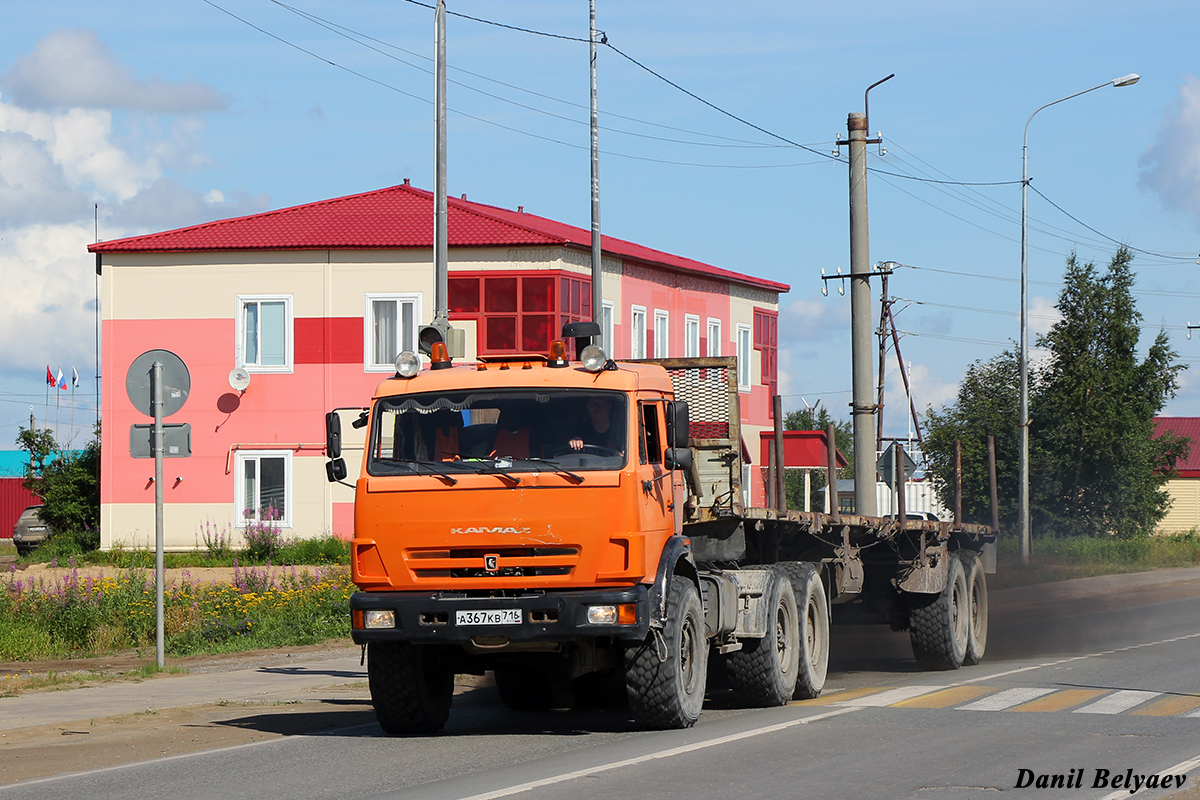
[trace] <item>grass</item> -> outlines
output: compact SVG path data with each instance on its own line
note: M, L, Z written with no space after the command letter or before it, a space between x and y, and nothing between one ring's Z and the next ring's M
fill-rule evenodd
M998 543L997 573L988 577L989 588L998 589L1100 575L1145 571L1163 568L1200 566L1200 537L1193 531L1185 534L1136 538L1132 539L1084 537L1034 539L1031 548L1031 564L1021 563L1017 536L1004 536Z
M175 656L207 654L313 644L344 637L348 634L348 598L353 588L346 568L334 565L301 570L294 567L238 567L231 583L195 583L186 574L164 592L165 652ZM75 570L48 580L36 577L24 578L15 570L0 574L0 661L56 660L92 656L154 645L156 624L155 595L152 574L140 569L129 569L116 576L82 579Z
M164 553L164 568L187 568L292 565L349 565L349 543L332 535L327 535L316 539L279 540L272 546L236 549L228 545L228 539L208 538L193 551ZM107 566L122 569L153 569L155 565L155 550L147 547L115 547L108 551L84 551L73 538L53 537L33 551L18 558L18 563L73 563L79 566ZM16 550L9 543L12 555Z

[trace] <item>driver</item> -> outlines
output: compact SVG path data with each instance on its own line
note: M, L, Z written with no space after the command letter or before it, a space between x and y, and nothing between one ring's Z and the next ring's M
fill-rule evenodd
M586 404L587 415L568 442L570 449L578 451L589 445L623 454L624 448L621 433L614 417L612 399L602 395L588 397Z

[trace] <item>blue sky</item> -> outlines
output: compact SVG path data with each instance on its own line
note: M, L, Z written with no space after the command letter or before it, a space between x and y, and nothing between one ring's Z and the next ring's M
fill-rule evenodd
M1194 44L1200 12L1196 2L971 4L944 2L825 4L598 0L597 24L614 48L599 51L602 228L607 234L792 285L781 305L781 388L788 408L819 402L846 418L850 384L849 297L821 296L820 271L848 270L847 168L830 155L867 86L893 72L896 77L871 92L870 130L882 132L886 154L869 150L871 260L905 263L889 282L918 408L948 402L970 362L991 357L1018 337L1021 139L1026 120L1041 105L1133 71L1143 76L1135 87L1101 89L1039 112L1030 129L1030 175L1039 194L1030 193L1031 329L1048 329L1066 255L1104 263L1120 241L1142 250L1134 261L1145 343L1164 327L1189 370L1166 414L1200 415L1200 336L1187 341L1184 328L1200 316L1200 62ZM94 416L95 276L90 255L96 204L100 239L117 238L411 182L433 188L433 13L422 1L125 0L121 9L61 0L7 8L0 34L0 279L0 447L7 447L32 407L40 422L57 413L43 383L45 366L79 369L81 389L57 395L63 439ZM450 1L449 192L589 227L587 43L514 30L523 28L587 40L587 0ZM908 431L894 358L889 356L887 433ZM648 69L701 97L727 115L681 92ZM513 26L487 25L455 13Z

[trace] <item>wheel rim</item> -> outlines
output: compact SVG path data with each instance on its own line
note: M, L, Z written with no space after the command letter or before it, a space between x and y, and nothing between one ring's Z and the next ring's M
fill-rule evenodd
M790 669L790 659L793 637L789 635L792 627L792 620L790 612L786 605L781 602L777 608L776 631L776 645L781 671L785 675Z
M822 644L819 629L819 615L816 603L810 599L806 606L806 623L805 638L809 663L815 668L820 664Z
M965 649L969 633L968 627L972 621L968 605L968 596L964 580L955 580L954 589L951 595L951 628L954 642L959 649Z
M682 682L686 692L690 694L695 691L697 679L696 650L696 631L693 618L689 614L681 628L680 643L680 656L679 660Z

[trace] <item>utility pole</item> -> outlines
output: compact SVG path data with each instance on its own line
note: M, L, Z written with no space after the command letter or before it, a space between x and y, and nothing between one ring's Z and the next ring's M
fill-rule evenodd
M883 415L885 391L885 373L886 339L887 334L886 323L888 311L891 301L888 294L888 271L882 271L881 280L881 310L879 327L877 331L879 356L878 365L878 381L876 407L876 441L880 443L883 439Z
M448 312L448 227L447 220L448 208L446 179L447 157L447 140L446 127L447 115L446 92L446 10L444 0L438 0L435 15L436 49L435 80L435 155L434 264L435 270L434 325L441 326L443 331L449 327Z
M613 343L603 340L603 326L602 322L603 306L601 231L600 222L598 126L597 67L597 33L595 19L595 0L589 0L590 16L589 48L590 60L590 132L591 168L591 240L592 320L602 324L601 346L612 352Z

